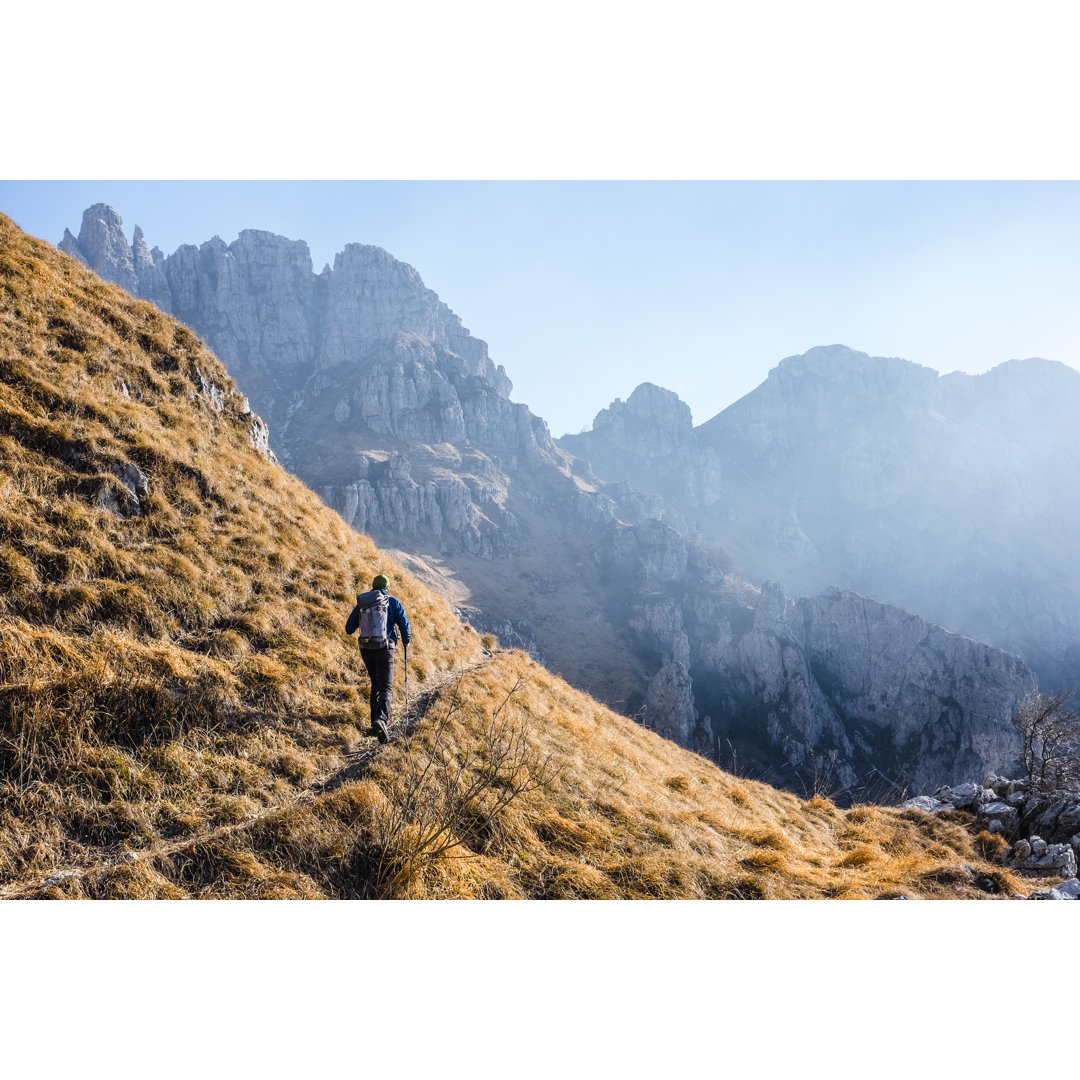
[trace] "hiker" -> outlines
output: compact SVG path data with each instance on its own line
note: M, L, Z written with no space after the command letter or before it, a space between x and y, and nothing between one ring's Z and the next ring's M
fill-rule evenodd
M359 630L361 655L371 681L370 700L370 714L371 726L367 734L376 735L381 743L387 743L394 668L394 651L397 641L396 627L400 629L402 641L406 649L411 639L410 626L403 607L399 600L387 593L389 582L387 577L380 573L374 577L371 590L357 596L357 603L349 617L345 628L348 636Z

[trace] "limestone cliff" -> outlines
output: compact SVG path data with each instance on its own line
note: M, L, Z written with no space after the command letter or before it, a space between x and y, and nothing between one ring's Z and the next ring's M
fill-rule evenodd
M630 581L627 619L639 651L649 657L652 676L644 699L644 721L684 745L797 790L825 789L843 798L895 798L905 791L923 794L965 770L970 774L1015 766L1020 746L1011 721L1017 705L1038 683L1022 660L1001 650L949 632L914 615L845 590L830 589L819 596L792 601L775 583L757 589L724 572L706 546L687 542L667 526L655 521L617 530L608 549L618 580Z
M157 248L152 253L146 245L141 228L135 227L133 242L129 245L123 232L122 219L115 209L104 204L96 204L85 210L77 239L68 229L58 246L60 250L76 258L106 280L120 285L132 294L151 301L167 312L171 312L171 294L162 268L163 256Z

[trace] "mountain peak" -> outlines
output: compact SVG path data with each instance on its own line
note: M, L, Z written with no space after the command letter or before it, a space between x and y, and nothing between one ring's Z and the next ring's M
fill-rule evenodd
M692 413L688 405L674 392L650 382L643 382L633 391L626 402L626 408L632 414L642 419L652 419L666 426L678 428L692 425Z
M594 419L592 433L639 456L653 457L667 454L693 439L693 426L691 409L675 393L652 383L644 382L636 388L625 402L616 398L609 407L600 411Z
M84 262L103 277L118 284L130 292L137 292L138 284L132 248L124 235L122 218L114 208L103 202L91 206L84 211L77 241L77 246L83 257ZM71 234L65 231L65 241Z
M95 222L100 222L109 228L122 229L123 221L117 210L107 203L98 203L90 206L84 211L82 221L84 227Z
M874 356L841 344L816 346L803 353L784 358L770 373L770 377L778 373L800 375L808 374L834 380L852 375L861 376L870 373L886 371L897 373L923 372L938 377L935 370L899 357Z
M1080 374L1076 369L1067 364L1039 357L1030 357L1025 359L1011 359L995 366L986 373L991 376L1012 378L1017 377L1029 378L1033 376L1048 379L1058 379L1069 380L1077 378Z

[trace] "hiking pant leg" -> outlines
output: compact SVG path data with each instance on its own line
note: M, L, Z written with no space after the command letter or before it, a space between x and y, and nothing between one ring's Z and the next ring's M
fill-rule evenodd
M369 696L369 710L370 724L373 728L377 714L377 697L381 683L382 672L378 659L381 650L373 650L361 649L361 656L368 674L370 683Z
M361 650L363 660L371 681L370 702L370 715L372 727L379 718L389 725L394 661L394 653L392 648Z
M391 646L386 649L378 650L379 656L377 661L381 677L379 689L375 701L375 710L374 717L380 719L389 725L390 719L394 665L394 651Z

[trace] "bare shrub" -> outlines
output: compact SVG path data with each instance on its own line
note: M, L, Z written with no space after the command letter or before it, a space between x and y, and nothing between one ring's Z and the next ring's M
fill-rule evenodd
M507 707L523 681L518 678L483 727L478 747L470 753L456 754L446 744L452 720L464 704L455 693L437 727L429 750L417 752L410 741L405 747L405 787L387 806L375 824L376 842L380 852L374 875L375 892L384 897L409 896L420 871L442 858L474 858L474 851L451 852L485 833L504 809L527 793L550 785L560 772L550 755L542 756L529 744L526 717L513 718Z
M1022 739L1024 765L1032 793L1041 794L1055 790L1080 790L1080 715L1066 707L1073 691L1052 695L1036 691L1027 697L1019 706L1014 723Z

